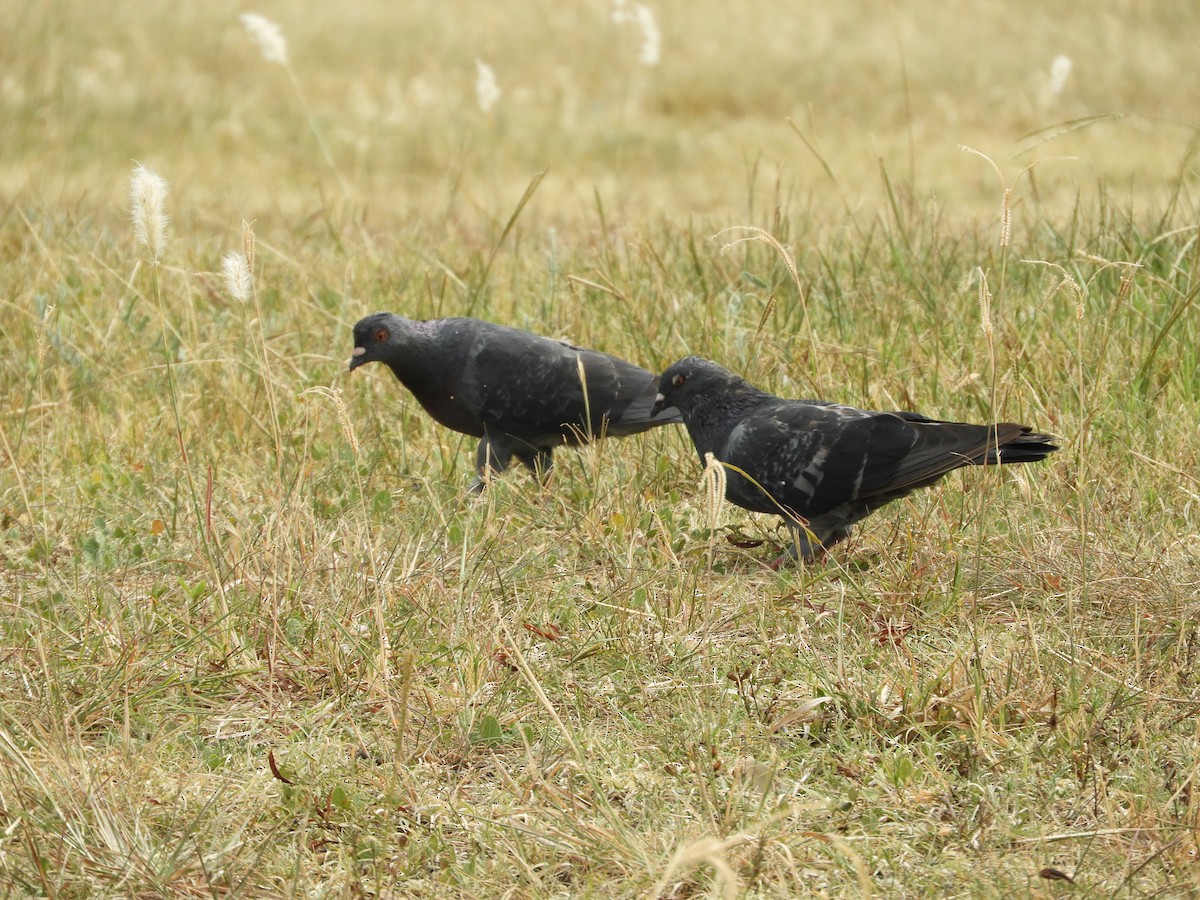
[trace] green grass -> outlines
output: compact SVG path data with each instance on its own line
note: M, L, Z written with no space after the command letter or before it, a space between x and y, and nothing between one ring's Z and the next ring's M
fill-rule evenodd
M654 4L664 36L662 65L638 66L636 32L611 24L605 4L452 14L461 4L262 11L283 24L296 80L259 58L228 5L193 13L114 5L85 30L78 3L9 9L0 97L6 121L0 165L0 863L4 896L1095 896L1190 895L1197 880L1197 653L1200 648L1200 323L1199 202L1192 150L1199 88L1188 79L1198 12L1186 3L1120 16L1083 4L950 13L933 3L885 14L858 2L788 20L774 4ZM346 375L352 322L378 308L418 317L471 314L600 347L656 369L695 351L776 392L976 421L1017 420L1060 435L1064 450L1039 466L963 473L875 515L821 564L774 573L764 566L788 537L776 520L722 507L715 531L694 451L680 428L562 453L549 490L517 471L471 498L472 441L434 425L382 367ZM123 197L133 158L170 180L171 241L157 266L134 244ZM240 247L243 218L258 236L254 301L231 300L219 275L222 252ZM493 64L504 95L488 117L472 101L475 57ZM1057 52L1076 60L1062 97L1038 94ZM751 225L775 236L795 259L798 283L776 249L726 228ZM991 291L991 339L980 326L979 271ZM1004 187L1013 186L1011 237L1001 240ZM1057 138L1024 136L1083 119Z

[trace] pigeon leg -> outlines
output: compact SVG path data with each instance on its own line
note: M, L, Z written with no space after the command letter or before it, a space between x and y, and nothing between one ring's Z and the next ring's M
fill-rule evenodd
M482 492L491 478L500 474L507 468L513 455L512 449L485 436L480 441L477 449L476 462L476 470L477 474L471 485L470 490L475 493Z
M841 542L849 537L850 531L847 526L842 528L837 528L831 531L828 536L822 538L821 542L824 549L827 550L837 543Z
M806 529L788 520L786 523L793 537L793 543L770 563L770 568L777 571L784 565L799 559L806 563L812 562L816 554Z
M542 484L549 483L553 464L552 459L552 449L530 449L523 452L517 452L517 456L521 463L527 467Z
M845 528L836 528L824 534L810 525L805 526L789 520L785 521L794 538L793 544L771 562L770 568L776 570L786 563L799 559L809 564L835 544L848 537L849 530Z

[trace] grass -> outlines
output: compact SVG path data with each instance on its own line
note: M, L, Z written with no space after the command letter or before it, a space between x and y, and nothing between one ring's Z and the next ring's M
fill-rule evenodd
M2 40L6 139L0 151L0 554L0 878L6 896L1092 896L1191 895L1197 879L1198 448L1200 409L1195 85L1184 78L1198 13L1185 3L1122 15L1085 4L1008 4L1003 16L924 4L884 14L857 2L790 21L770 5L654 4L664 43L659 67L639 66L636 33L610 24L606 6L475 13L368 3L349 10L262 8L290 40L291 70L262 61L228 5L194 13L102 4L85 31L78 3L22 6ZM966 473L876 514L822 564L773 573L764 566L788 537L773 519L711 506L687 435L671 428L562 455L551 489L516 472L470 498L473 443L433 424L381 368L345 375L353 321L378 308L420 317L468 313L601 347L657 369L697 351L778 392L978 421L1018 420L1062 436L1064 451L1036 467ZM170 240L157 265L133 242L124 193L134 158L169 180ZM243 247L243 219L257 235L253 298L231 299L220 274L223 253ZM494 66L502 97L487 116L474 105L475 58ZM1076 63L1061 97L1038 94L1057 52ZM777 250L730 227L770 233L794 256L798 282ZM986 274L992 332L981 328L980 274ZM1011 232L1001 229L1002 196L1010 186Z

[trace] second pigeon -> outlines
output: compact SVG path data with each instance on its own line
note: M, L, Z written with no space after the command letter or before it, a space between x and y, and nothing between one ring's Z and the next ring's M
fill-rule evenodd
M708 452L727 467L726 499L748 510L781 515L795 536L795 544L775 565L796 554L806 561L848 536L850 527L883 505L933 483L960 466L1034 462L1057 450L1052 437L1015 424L978 425L938 421L913 412L871 412L824 401L784 399L763 391L715 363L698 357L689 357L669 367L661 378L658 406L681 413L702 462Z

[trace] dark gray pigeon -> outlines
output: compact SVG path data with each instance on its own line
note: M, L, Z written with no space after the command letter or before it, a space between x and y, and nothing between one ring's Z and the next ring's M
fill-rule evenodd
M656 409L674 407L681 414L702 462L708 452L727 467L726 499L748 511L781 514L795 536L794 546L774 563L799 555L805 561L847 537L851 526L885 504L935 482L961 466L1034 462L1057 450L1052 437L1015 424L977 425L937 421L912 412L871 412L823 401L784 399L760 390L712 361L693 356L675 363L661 376Z
M354 327L354 348L349 370L372 361L384 362L437 422L455 431L480 438L476 462L477 477L472 489L481 490L490 474L502 473L514 458L543 478L551 470L553 449L564 444L574 446L604 436L625 436L682 421L677 411L666 407L652 417L657 391L655 374L616 357L509 327L470 318L452 318L418 321L383 312L362 318Z

